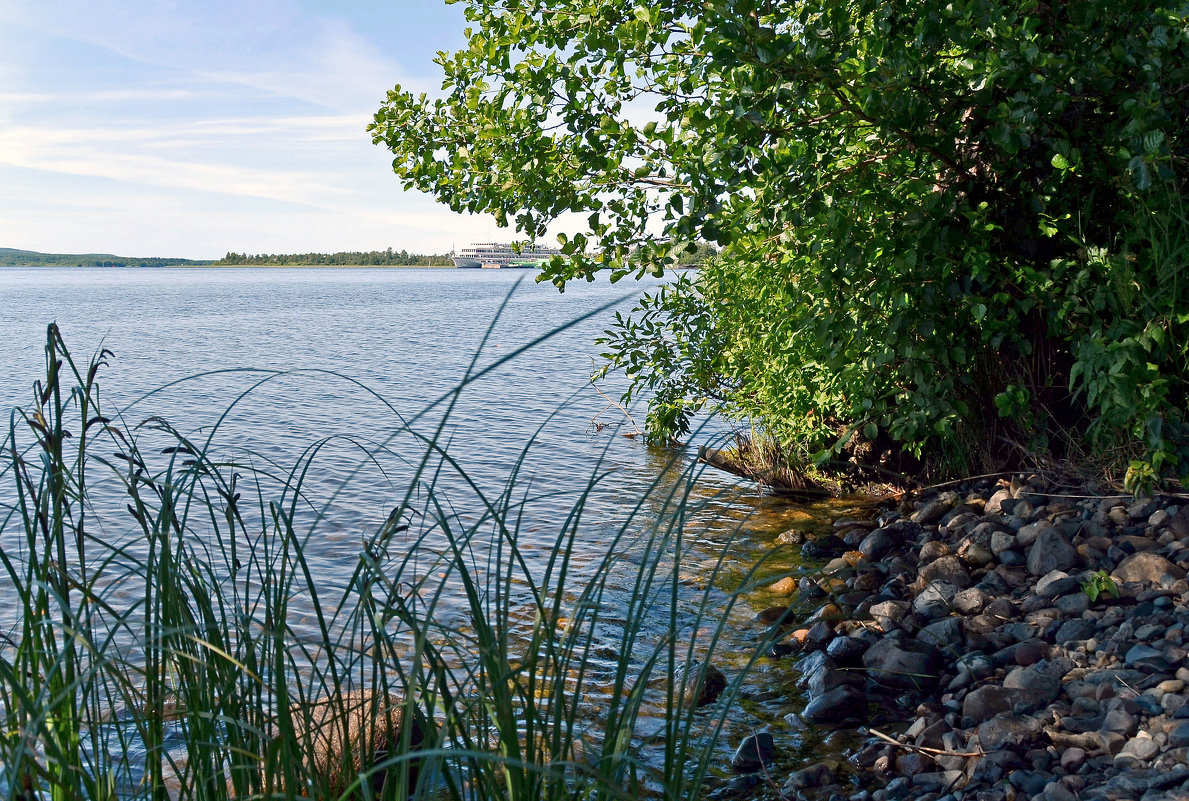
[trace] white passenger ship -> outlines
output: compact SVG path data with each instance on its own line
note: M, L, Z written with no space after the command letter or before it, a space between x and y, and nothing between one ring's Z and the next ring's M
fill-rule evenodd
M472 245L461 250L452 255L452 259L458 268L515 268L536 266L553 256L561 254L560 249L526 244L519 253L515 252L510 244L494 243L482 243Z

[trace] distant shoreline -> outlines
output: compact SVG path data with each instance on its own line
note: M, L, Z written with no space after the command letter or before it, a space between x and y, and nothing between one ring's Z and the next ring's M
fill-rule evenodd
M410 253L406 250L339 251L334 253L269 253L253 254L230 252L218 259L189 259L177 257L136 257L105 253L51 253L0 247L0 267L20 267L31 268L47 266L92 268L229 267L250 266L267 267L455 267L448 254L426 254Z
M361 269L460 269L452 265L398 265L376 264L323 264L301 263L265 264L232 264L208 262L183 262L151 265L145 264L116 264L110 265L54 263L14 263L0 262L0 269L17 268L60 268L83 269L139 269L148 270L172 268L212 268L217 269L262 268L266 269L281 268Z

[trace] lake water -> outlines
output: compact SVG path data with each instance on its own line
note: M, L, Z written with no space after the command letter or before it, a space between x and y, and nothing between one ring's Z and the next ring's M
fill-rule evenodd
M357 562L361 540L382 524L405 489L402 470L419 454L393 435L410 418L416 431L433 437L448 404L439 403L464 376L494 363L554 329L564 329L468 385L456 399L439 436L484 493L499 493L525 444L533 440L518 483L555 496L528 505L522 536L527 547L551 548L562 518L596 469L610 473L587 510L588 534L576 544L578 561L600 559L606 547L601 532L611 532L649 487L689 465L689 453L653 448L622 434L633 427L586 383L600 361L593 339L609 324L613 310L628 311L630 301L566 327L583 315L658 283L574 284L564 294L518 270L248 268L160 269L0 268L0 404L5 409L30 402L33 382L42 376L46 325L57 321L66 344L81 365L102 347L114 352L100 373L102 405L130 427L151 416L163 417L185 435L259 464L291 465L309 444L333 437L314 461L309 484L320 532L307 551L315 570L333 578ZM694 494L710 506L689 531L703 560L718 559L729 534L743 524L742 534L730 544L728 581L745 571L770 548L775 533L794 525L819 525L832 510L813 510L768 497L722 473L702 473ZM113 538L127 537L134 529L119 497L96 501L108 514L97 516ZM747 604L737 611L737 651L753 641ZM13 626L16 609L0 607L0 631ZM380 465L363 454L378 447L393 459ZM736 721L743 731L759 722L751 712ZM623 385L612 378L604 391L614 398ZM10 532L0 547L17 547ZM775 602L761 593L755 606ZM642 425L644 408L631 410ZM478 513L462 506L460 517Z

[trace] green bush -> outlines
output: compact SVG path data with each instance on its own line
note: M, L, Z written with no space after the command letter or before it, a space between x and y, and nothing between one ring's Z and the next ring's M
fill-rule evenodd
M723 249L693 280L678 282L608 332L612 360L657 394L650 430L663 437L682 432L692 410L707 402L758 425L790 450L827 458L856 433L886 443L889 455L922 458L919 468L948 472L1057 458L1105 469L1135 460L1132 484L1189 473L1184 433L1189 356L1185 181L1189 47L1185 6L1132 2L1039 3L1034 0L967 0L951 3L872 0L822 4L777 0L632 4L614 0L468 0L469 44L441 59L445 75L441 97L416 96L396 88L376 115L372 136L394 151L397 175L460 211L487 212L537 238L563 213L581 213L584 230L561 238L570 260L555 260L545 275L560 284L610 268L614 277L660 271L677 261L673 242L708 241Z

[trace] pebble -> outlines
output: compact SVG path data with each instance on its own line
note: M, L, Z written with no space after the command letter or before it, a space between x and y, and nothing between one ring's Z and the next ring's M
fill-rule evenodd
M829 591L841 616L803 617L813 601L798 607L806 629L803 649L821 648L795 668L816 678L799 682L808 692L792 720L851 734L865 723L886 733L903 732L901 742L950 752L931 758L869 736L849 749L828 739L822 747L835 756L784 774L785 796L862 801L960 801L1072 801L1076 799L1189 799L1189 585L1189 507L1161 499L1093 498L1073 487L1054 492L1040 477L1019 476L999 486L986 479L879 515L862 527L836 524L852 544L826 538L807 542L806 558L837 561L839 573L829 581L781 579L772 592L799 590L800 602ZM1099 570L1111 576L1121 598L1102 593L1092 601L1081 586ZM768 625L784 622L786 612L778 606L760 617ZM835 770L848 759L846 783Z

